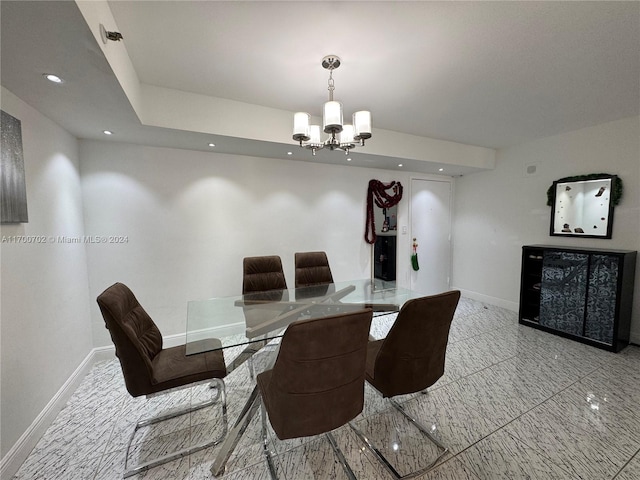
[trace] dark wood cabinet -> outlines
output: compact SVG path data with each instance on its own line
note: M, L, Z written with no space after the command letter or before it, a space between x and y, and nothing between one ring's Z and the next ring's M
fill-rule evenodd
M628 346L637 251L576 248L541 245L523 246L521 280L519 322L524 324L608 350L616 352Z

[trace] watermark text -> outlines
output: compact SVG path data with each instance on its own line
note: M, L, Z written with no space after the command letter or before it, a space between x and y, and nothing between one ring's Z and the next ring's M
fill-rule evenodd
M73 236L59 235L55 236L51 235L12 235L4 236L4 234L1 238L1 244L124 244L129 242L128 236L124 235L91 235Z

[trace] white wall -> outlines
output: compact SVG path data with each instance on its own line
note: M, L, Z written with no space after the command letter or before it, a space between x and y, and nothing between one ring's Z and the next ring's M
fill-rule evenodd
M363 241L367 186L370 179L375 178L385 182L398 179L408 188L409 173L271 159L83 140L80 144L86 234L92 236L127 236L127 243L89 245L88 256L95 346L111 345L111 341L94 299L100 292L118 280L128 285L165 335L185 334L187 300L238 294L241 290L243 256L280 254L289 287L294 285L293 253L300 251L325 250L335 279L369 278L371 247ZM410 238L400 235L399 271L409 269ZM407 225L408 200L399 205L399 225Z
M1 225L0 232L3 240L1 246L1 453L3 458L25 432L91 351L92 341L89 311L85 245L56 243L49 238L59 236L82 237L83 223L77 141L74 137L2 87L2 110L21 120L29 221L23 224ZM11 243L14 236L45 236L46 243Z
M517 310L519 298L521 247L527 244L543 244L617 249L640 250L640 118L635 117L538 140L498 151L495 170L471 175L456 179L454 224L453 285L479 297ZM621 202L615 209L612 240L549 237L550 209L546 204L546 191L553 181L563 177L592 173L609 173L618 175L624 183L624 192ZM636 274L632 328L632 341L640 344L640 265L637 265ZM527 166L536 165L536 175L526 176Z

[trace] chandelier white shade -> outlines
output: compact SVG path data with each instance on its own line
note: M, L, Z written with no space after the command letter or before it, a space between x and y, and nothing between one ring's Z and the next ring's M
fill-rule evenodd
M312 125L309 127L310 131L310 136L308 139L310 144L320 144L321 142L321 135L320 126L318 125Z
M341 103L333 99L334 84L332 74L340 65L340 58L334 55L329 55L322 58L322 66L329 71L328 89L329 93L329 100L323 105L323 118L322 131L319 125L311 125L311 116L305 112L297 112L294 116L293 138L301 146L312 150L313 156L318 149L326 148L333 150L339 149L348 154L350 149L355 148L358 141L360 146L364 146L366 139L371 138L371 113L367 111L358 111L353 114L352 124L343 124L343 112ZM322 141L321 132L331 135L326 139Z
M329 101L324 104L323 113L323 131L326 133L334 133L341 132L343 120L342 113L342 103L335 101Z
M368 111L359 111L354 113L353 117L354 131L354 138L363 140L371 137L371 127L372 123L371 118L371 113Z

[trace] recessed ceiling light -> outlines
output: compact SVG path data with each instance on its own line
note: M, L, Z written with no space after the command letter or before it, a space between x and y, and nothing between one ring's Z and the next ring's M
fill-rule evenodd
M113 135L113 132L109 130L105 130L104 129L103 134L108 135Z
M403 165L401 162L399 165L398 163L398 167L403 167Z
M349 162L353 159L350 158L345 159Z
M440 173L441 172L444 171L444 168L439 168Z
M290 150L288 153L287 151L287 155L292 155L292 153Z
M43 74L44 77L51 82L54 83L60 84L64 82L63 79L53 74Z
M211 147L215 147L215 144L213 143L209 143L208 146Z

